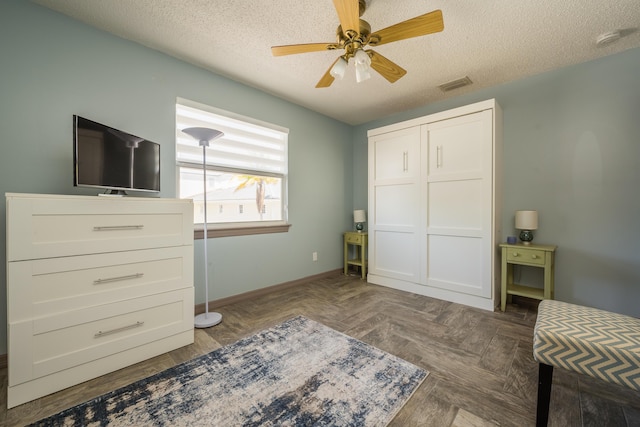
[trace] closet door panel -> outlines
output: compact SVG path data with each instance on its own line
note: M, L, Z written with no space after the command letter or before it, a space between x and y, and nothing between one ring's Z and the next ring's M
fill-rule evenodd
M483 206L481 182L477 180L464 180L460 181L436 182L430 183L428 189L428 233L433 233L440 229L448 229L457 228L465 230L480 230L482 226L482 210Z
M420 172L419 140L420 136L418 127L394 132L375 137L374 142L375 146L374 179L378 180L403 179L419 176Z
M484 260L482 243L481 239L459 236L430 235L428 239L428 273L431 285L463 293L484 296L483 278L484 274L483 262Z
M428 150L426 183L427 189L427 257L426 280L428 285L446 290L487 298L491 296L492 283L490 266L492 250L492 193L493 183L492 174L493 164L492 147L493 143L492 112L487 110L429 123L423 127L423 149Z
M437 122L429 125L429 141L428 145L429 159L429 166L428 173L431 177L440 175L470 173L481 173L487 148L490 148L491 140L487 141L485 139L487 122L483 120L483 112Z
M415 281L418 277L418 252L414 250L406 250L417 247L417 236L413 233L406 233L394 231L377 231L375 234L375 249L374 247L375 258L376 274L380 274L385 276L404 280Z
M376 187L375 194L376 199L375 208L375 217L377 226L408 226L415 227L418 220L419 199L415 197L416 189L416 184L405 184L403 185L386 185Z
M369 142L369 231L369 273L373 276L381 276L414 282L419 280L419 256L420 188L421 165L420 126L375 135Z

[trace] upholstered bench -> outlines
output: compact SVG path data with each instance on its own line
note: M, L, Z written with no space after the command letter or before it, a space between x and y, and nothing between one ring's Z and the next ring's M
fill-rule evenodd
M584 374L636 390L640 390L640 319L596 309L571 304L553 300L543 300L539 305L534 333L533 354L535 359L539 364L539 376L536 426L547 426L553 370L554 366Z

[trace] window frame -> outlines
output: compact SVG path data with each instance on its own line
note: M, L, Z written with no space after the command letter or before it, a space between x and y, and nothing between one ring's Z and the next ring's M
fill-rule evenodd
M238 173L247 175L270 176L276 177L282 180L281 220L246 221L238 222L207 222L207 237L223 237L275 233L288 232L291 225L288 221L288 136L287 136L284 143L285 153L285 173L277 173L247 169L226 167L207 164L207 170L228 173ZM200 110L205 113L209 113L217 116L235 121L240 121L253 126L258 126L289 135L289 130L285 128L231 112L177 97L175 114L176 120L175 126L176 138L175 144L176 150L176 186L177 194L180 195L181 175L181 168L199 169L203 168L202 162L198 163L178 160L178 136L181 131L178 127L178 107L183 106ZM194 239L204 239L204 223L194 223Z

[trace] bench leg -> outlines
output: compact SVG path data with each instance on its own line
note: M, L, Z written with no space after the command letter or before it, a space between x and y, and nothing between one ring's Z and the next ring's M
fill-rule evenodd
M548 420L553 371L553 366L539 363L539 374L538 393L537 402L536 425L538 427L546 427Z

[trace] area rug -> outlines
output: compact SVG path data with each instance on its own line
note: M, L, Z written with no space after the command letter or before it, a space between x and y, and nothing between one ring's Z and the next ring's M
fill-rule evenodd
M98 425L121 426L195 426L385 426L390 422L429 373L404 360L304 317L299 316L230 345L37 422L34 426L83 426Z

